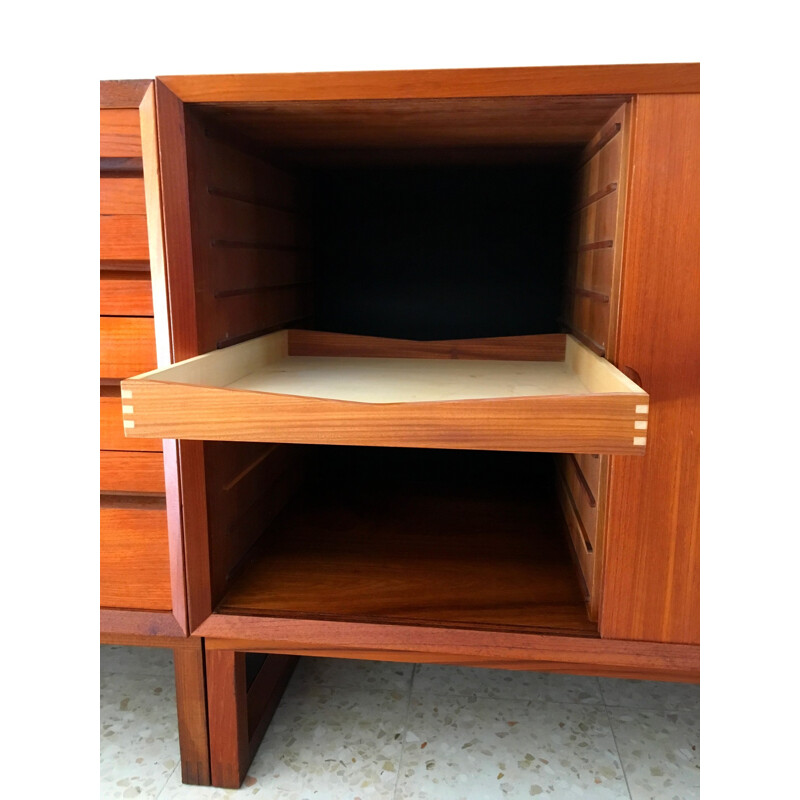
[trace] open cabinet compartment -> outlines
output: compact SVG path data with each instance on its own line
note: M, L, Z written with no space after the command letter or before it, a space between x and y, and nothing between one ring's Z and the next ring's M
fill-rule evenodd
M586 617L585 596L561 532L561 516L557 505L552 457L542 454L363 447L288 446L286 473L295 485L293 496L235 571L215 609L217 614L289 619L453 627L462 629L568 633L583 636L596 635L596 626Z
M179 294L196 357L122 383L126 435L205 440L202 450L209 562L202 603L211 616L192 621L200 635L258 638L278 619L297 625L375 623L399 630L405 626L595 635L607 459L597 454L642 454L646 447L648 395L610 363L617 309L623 202L625 96L224 103L186 103L160 146L163 165L185 170L185 229L171 235L169 214L165 223L168 263L171 241L190 241L191 258L180 263L184 281L169 288ZM317 509L320 520L364 514L357 483L333 497L303 475L303 462L324 463L323 456L306 453L349 445L355 460L370 460L361 448L427 448L468 463L480 449L486 458L544 458L548 476L509 498L486 494L472 524L467 513L452 527L447 509L468 509L482 491L478 480L448 495L434 473L424 503L397 470L375 490L386 502L370 506L371 521L330 537L307 523L316 496L330 501ZM437 571L455 575L467 541L474 597L456 583L437 585ZM428 615L404 614L402 597L426 587ZM363 579L353 590L367 605L351 604L346 591L348 568ZM404 535L387 509L414 507ZM344 594L329 593L327 613L314 593L330 579ZM272 585L270 576L282 576L298 590L293 596ZM337 553L354 555L336 584ZM404 551L419 569L401 580ZM516 520L496 536L491 519ZM171 187L164 186L165 211L169 210Z

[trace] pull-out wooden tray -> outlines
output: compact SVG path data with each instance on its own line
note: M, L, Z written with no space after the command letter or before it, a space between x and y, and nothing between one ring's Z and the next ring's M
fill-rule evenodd
M122 381L122 398L125 435L135 437L500 450L643 454L647 430L648 395L609 363L566 334L445 341L407 341L298 330L284 330Z

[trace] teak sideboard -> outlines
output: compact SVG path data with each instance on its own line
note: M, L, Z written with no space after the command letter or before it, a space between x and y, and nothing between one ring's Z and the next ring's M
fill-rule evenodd
M238 787L299 655L455 664L682 681L699 681L699 64L168 77L101 83L101 631L103 640L174 648L184 781Z

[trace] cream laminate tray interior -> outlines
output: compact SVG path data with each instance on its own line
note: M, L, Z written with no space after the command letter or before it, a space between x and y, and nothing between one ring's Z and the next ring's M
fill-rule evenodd
M125 433L129 436L283 442L582 452L642 453L646 444L648 395L609 363L566 334L432 342L385 339L299 330L284 330L126 380L122 384Z

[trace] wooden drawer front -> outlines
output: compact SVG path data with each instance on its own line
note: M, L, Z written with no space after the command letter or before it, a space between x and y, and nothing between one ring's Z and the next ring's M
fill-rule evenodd
M100 317L100 378L122 379L157 368L154 323L152 318Z
M120 450L152 452L160 452L163 448L161 439L140 439L126 438L124 434L122 415L122 404L119 396L100 396L100 446L102 450Z
M102 109L100 113L100 157L141 157L142 153L141 142L141 133L138 109Z
M100 492L124 492L165 493L164 463L162 454L158 452L139 452L101 451L100 458Z
M146 211L145 206L144 181L142 177L105 177L101 175L100 182L100 215L145 215Z
M149 261L149 250L146 215L110 215L100 217L100 255L101 261Z
M559 500L563 510L570 538L586 587L588 597L592 596L594 577L594 552L580 521L569 489L563 479L559 478L558 483L558 492Z
M562 458L560 463L562 476L568 488L583 529L592 547L597 548L597 540L596 536L598 512L597 507L597 497L584 480L581 472L572 454L567 454Z
M171 610L171 600L169 558L166 511L162 509L100 508L101 607L155 610Z
M117 271L101 271L100 292L100 315L115 316L153 316L152 288L149 272Z

